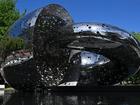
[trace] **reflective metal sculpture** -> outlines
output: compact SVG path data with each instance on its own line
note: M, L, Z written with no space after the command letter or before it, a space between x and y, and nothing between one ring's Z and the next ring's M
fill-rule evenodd
M135 73L139 70L140 64L140 49L139 42L131 35L127 32L123 30L113 26L105 24L95 23L80 23L74 25L74 31L76 38L73 42L68 45L69 48L74 49L79 49L83 50L88 51L91 53L90 55L82 54L83 51L75 56L81 55L81 63L78 63L81 65L83 60L85 60L84 57L90 59L85 61L89 63L89 62L92 58L96 58L97 63L93 63L91 62L90 61L90 65L86 64L86 67L81 67L80 70L80 77L78 83L80 85L86 84L98 86L99 85L112 85L117 83L123 80L129 76L130 75ZM90 56L93 55L95 56Z
M98 23L78 23L74 24L72 19L68 12L64 8L59 5L55 4L51 4L47 6L36 10L20 19L13 25L9 31L10 35L13 39L20 38L23 43L22 48L14 49L7 55L5 61L2 65L2 74L6 81L12 86L17 89L30 89L35 88L38 84L42 84L46 87L55 86L89 86L114 85L128 77L130 75L135 74L139 70L140 64L140 44L132 35L125 31L116 27L110 25Z
M34 30L33 42L33 46L34 58L37 68L37 70L41 76L41 79L44 85L47 86L55 86L60 84L60 83L63 79L65 72L68 71L69 67L68 68L69 64L68 62L70 50L66 48L67 44L68 42L69 44L69 40L67 40L67 36L71 35L73 33L73 29L72 27L73 21L67 11L62 7L58 5L49 5L48 7L43 9L37 19ZM66 37L66 42L64 39L63 41L63 37L65 39Z
M4 59L5 62L2 63L1 68L2 66L1 71L6 83L10 84L13 87L17 89L24 89L29 90L27 89L32 89L38 84L38 80L41 79L36 70L36 68L33 62L33 56L32 45L33 31L36 20L39 14L42 9L38 9L21 18L14 23L9 30L9 41L17 43L14 45L13 46L11 42L11 48L5 55L6 56ZM20 48L17 46L20 45Z

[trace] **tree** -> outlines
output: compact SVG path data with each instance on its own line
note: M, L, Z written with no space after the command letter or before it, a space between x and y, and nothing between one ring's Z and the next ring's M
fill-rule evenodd
M132 32L132 35L134 35L134 37L140 41L140 33L138 32Z
M7 31L9 27L10 25L11 27L11 23L12 25L15 21L16 20L20 17L20 14L18 10L17 11L15 4L16 6L16 1L14 0L0 0L0 38L5 35L5 34Z
M19 45L21 47L23 43L23 41L20 41L22 40L18 38L14 39L8 36L7 33L8 30L11 25L20 17L21 17L19 12L16 8L16 1L14 0L0 0L0 58L5 58L8 53L13 50L19 49Z

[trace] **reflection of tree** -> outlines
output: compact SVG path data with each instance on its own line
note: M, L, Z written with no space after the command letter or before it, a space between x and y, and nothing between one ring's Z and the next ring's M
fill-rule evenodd
M6 36L2 39L1 38L0 45L0 50L1 50L0 54L3 59L5 59L5 57L13 51L19 50L24 48L24 41L20 38L16 37L18 38L13 38Z
M134 75L133 75L126 79L126 85L133 85L131 84L135 85L139 85L140 83L140 71L139 71ZM139 42L140 40L140 33L138 32L132 32L132 34Z

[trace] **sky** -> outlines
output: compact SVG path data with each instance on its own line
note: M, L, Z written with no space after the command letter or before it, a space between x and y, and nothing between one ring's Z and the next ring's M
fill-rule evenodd
M96 22L105 23L117 26L128 31L129 32L140 32L140 0L18 0L16 6L18 10L22 13L26 10L27 12L28 13L36 9L47 5L53 3L61 5L68 11L69 11L70 15L72 16L75 23L82 22Z

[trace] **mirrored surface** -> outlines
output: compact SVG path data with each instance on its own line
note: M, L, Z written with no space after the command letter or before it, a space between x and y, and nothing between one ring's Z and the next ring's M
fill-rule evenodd
M134 74L138 72L139 71L140 63L140 48L139 43L132 35L125 31L117 27L106 24L96 23L78 23L73 25L75 37L75 40L68 44L69 49L75 49L79 50L83 50L94 53L94 56L100 56L100 57L104 63L98 63L101 65L94 64L97 65L92 68L88 68L88 67L83 70L80 68L82 72L81 71L79 82L80 85L85 84L92 84L96 86L97 85L112 85L119 82L123 80L129 76ZM82 59L84 59L77 56L72 60ZM93 58L90 53L90 57L89 55L88 58L93 60L94 62ZM85 58L88 54L82 54ZM103 60L106 59L105 61Z
M8 32L9 36L7 36L7 42L5 43L9 43L4 50L4 58L3 56L4 61L1 65L1 73L4 79L5 79L5 83L8 84L16 89L33 89L37 84L40 79L39 80L39 76L35 69L35 66L33 62L33 50L32 46L33 34L34 26L37 18L39 14L42 9L40 8L22 17L15 22L10 28Z
M140 67L140 43L130 34L126 31L115 26L110 25L101 23L91 23L93 22L85 23L74 23L72 18L66 9L61 6L57 4L50 4L50 5L43 7L32 12L24 16L20 19L15 22L9 30L9 35L7 38L9 44L8 48L7 45L4 50L4 56L2 57L4 61L1 66L1 73L5 80L5 83L9 84L13 87L18 90L34 90L38 86L43 86L47 87L54 86L103 86L116 85L124 80L130 76L135 74L139 71Z
M36 22L34 30L33 43L33 48L35 64L37 66L37 70L41 76L41 79L44 85L47 86L58 86L63 79L65 74L69 69L70 63L69 65L68 59L69 61L70 50L66 48L67 43L69 43L69 42L66 38L73 33L73 27L72 29L73 21L69 13L61 6L56 4L52 4L43 9L38 18ZM67 40L62 40L65 39Z

